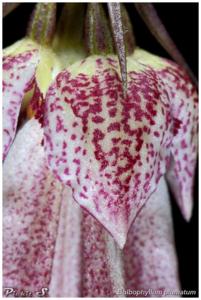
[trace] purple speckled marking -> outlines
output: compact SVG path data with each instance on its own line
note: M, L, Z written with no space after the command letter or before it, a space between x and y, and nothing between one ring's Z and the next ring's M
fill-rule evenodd
M15 56L7 56L3 57L3 160L5 159L11 145L13 141L15 134L17 125L19 112L24 95L34 78L35 71L39 58L37 49L19 54Z

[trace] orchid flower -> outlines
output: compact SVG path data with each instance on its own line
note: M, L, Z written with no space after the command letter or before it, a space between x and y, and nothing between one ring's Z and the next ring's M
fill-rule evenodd
M4 287L18 288L16 292L27 290L37 297L37 291L47 288L49 297L139 297L168 296L167 291L180 291L180 286L169 195L167 183L172 190L183 215L187 221L191 217L193 201L192 196L194 170L196 165L197 149L198 101L196 90L185 70L174 62L153 55L135 46L133 35L126 11L117 4L109 4L109 13L117 54L113 53L113 41L107 18L101 5L90 3L88 7L86 18L85 38L88 54L83 57L83 53L66 62L67 55L63 47L58 51L60 43L58 35L54 40L51 51L56 58L49 68L49 79L43 88L36 74L41 75L41 69L37 69L42 60L39 48L19 53L6 52L5 62L3 66L5 115L4 128L5 135L4 190L4 263ZM20 107L26 92L33 87L33 80L38 92L32 97L31 104L35 109L18 131L15 137ZM37 100L42 96L42 106ZM124 33L125 26L129 32ZM12 83L14 76L16 81Z

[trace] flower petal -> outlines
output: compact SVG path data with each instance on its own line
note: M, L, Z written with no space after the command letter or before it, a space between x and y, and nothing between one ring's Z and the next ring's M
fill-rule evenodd
M128 65L130 69L128 75L128 97L124 100L119 72L117 59L113 57L104 58L97 56L92 56L83 61L73 65L66 71L60 73L48 91L46 100L45 135L44 142L48 157L48 161L56 177L64 183L71 186L73 191L73 196L78 203L85 208L103 224L112 234L122 248L124 246L129 227L146 201L154 191L161 175L165 173L170 153L172 123L169 100L166 93L161 90L165 88L153 69L141 66L132 59L128 59Z
M171 104L171 113L174 120L173 128L172 129L174 138L173 138L171 150L172 158L171 164L168 170L167 179L176 198L178 204L185 219L189 220L192 214L193 202L193 195L194 175L196 166L197 156L198 132L198 97L196 89L191 82L184 70L174 63L151 54L141 49L137 49L132 57L141 64L145 64L155 68L160 79L162 79L164 85Z
M48 169L43 147L41 145L43 136L43 132L38 121L32 119L25 124L23 128L19 131L7 157L4 166L4 180L3 185L4 189L3 220L3 256L4 286L32 291L43 288L48 288L51 274L52 262L57 231L60 204L62 197L63 187L60 182L56 181Z
M167 174L167 178L171 188L175 196L180 209L185 219L189 220L192 214L193 202L193 197L194 177L197 160L198 136L198 97L196 89L192 84L186 73L176 65L172 64L165 69L161 71L161 76L171 101L172 112L175 122L173 144L171 149L172 157L172 162Z
M53 261L53 265L51 274L51 278L49 296L52 297L79 297L81 293L81 278L82 274L81 265L81 257L82 253L81 246L81 210L78 204L73 200L72 196L72 192L69 187L65 187L62 197L62 202L60 212L59 221L59 225L56 242L55 252Z
M82 297L115 297L117 290L123 290L124 288L123 266L122 261L121 252L117 244L104 228L101 224L100 224L87 212L83 212L82 229Z
M148 297L164 297L163 292L172 291L179 291L180 287L178 278L177 257L176 259L174 240L173 228L170 204L168 193L167 185L164 178L162 177L159 182L158 187L140 213L129 231L128 238L124 251L125 274L126 290L135 293L135 294L130 293L131 298L135 296L137 291L149 292ZM145 295L138 294L137 297L145 297Z
M3 161L6 157L15 135L17 125L18 117L23 97L34 77L35 72L37 64L39 60L38 51L36 50L32 50L13 56L8 55L3 58Z
M78 204L74 200L72 196L72 192L70 188L66 187L63 194L62 203L60 213L59 227L52 270L51 275L51 279L49 297L86 297L115 296L117 290L124 288L123 266L122 261L121 252L114 240L102 226L87 212L82 210Z

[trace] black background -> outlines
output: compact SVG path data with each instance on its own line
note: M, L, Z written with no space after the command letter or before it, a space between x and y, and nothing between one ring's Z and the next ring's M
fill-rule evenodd
M198 76L198 3L158 3L154 5L159 15L163 21L169 33L174 40L196 76ZM198 180L198 171L196 172L195 191L194 195L195 203L193 212L193 216L190 222L186 223L183 219L178 208L177 207L173 198L172 199L173 216L175 228L175 235L179 264L181 282L183 290L196 290L198 295ZM3 20L3 47L6 47L24 36L26 32L26 28L29 17L34 5L30 3L25 3L20 6ZM152 36L135 10L133 4L128 4L126 5L132 21L137 43L141 47L160 56L169 57L168 55ZM63 4L58 4L58 16Z

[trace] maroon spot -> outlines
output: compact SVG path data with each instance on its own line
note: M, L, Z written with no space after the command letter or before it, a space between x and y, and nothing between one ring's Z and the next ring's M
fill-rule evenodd
M156 110L153 109L153 104L150 102L149 101L146 105L146 109L149 111L152 116L156 116Z
M96 84L98 84L98 77L94 75L92 77L92 82Z
M160 137L160 135L158 131L154 131L154 136L159 137Z
M67 175L69 175L69 168L65 168L64 170L64 174Z
M63 150L67 148L67 144L64 140L63 144L63 148L62 146Z
M122 144L124 144L128 146L130 146L132 142L129 140L126 139L122 141Z
M76 135L74 134L71 135L71 140L75 140L76 139Z
M109 116L111 117L115 117L117 112L117 109L115 108L113 108L109 110Z
M99 113L102 111L101 104L100 103L96 103L92 105L90 105L90 112L94 114Z
M145 174L145 179L148 179L150 176L150 174L148 173Z
M102 162L101 163L100 171L103 171L108 165L109 164L108 161L105 160Z
M104 139L105 135L104 134L101 130L97 129L95 129L93 133L94 137L93 141L96 142L100 140Z
M129 184L131 177L132 176L127 176L124 182L126 183L124 184Z
M78 159L74 159L73 162L78 165L80 165L80 160Z
M175 118L174 118L173 122L174 120L173 127L173 134L176 135L181 127L182 122L179 120Z
M56 132L64 131L67 132L67 129L64 128L63 120L58 116L56 118Z
M75 148L75 153L78 153L81 149L81 147L79 146Z
M92 119L93 122L96 123L103 123L105 119L99 116L94 116Z
M107 173L105 175L106 178L111 178L113 176L111 174Z
M76 176L78 176L80 172L80 168L79 166L76 170ZM80 183L80 181L77 177L77 181L79 185Z
M102 59L100 58L96 60L97 65L99 66L103 64Z
M68 180L66 181L66 185L71 187L71 182L72 181Z
M108 132L115 131L120 131L120 123L118 122L113 122L115 123L111 123L108 127L107 130Z
M148 132L149 128L146 126L144 126L143 129L144 132Z
M109 107L116 106L116 101L113 100L113 101L106 102L108 103L106 104L108 108Z
M86 193L87 191L87 187L85 186L83 186L83 189Z
M185 140L182 140L181 143L181 148L183 149L187 148L187 145Z
M81 198L87 199L87 196L83 193L81 193L79 194Z
M113 144L118 144L116 143L120 142L121 138L112 138L111 140Z
M101 151L97 150L94 152L94 154L97 160L101 160L104 159L104 155Z
M78 126L78 124L79 123L75 122L71 125L74 127Z

